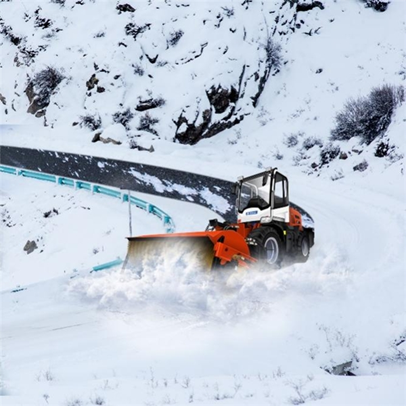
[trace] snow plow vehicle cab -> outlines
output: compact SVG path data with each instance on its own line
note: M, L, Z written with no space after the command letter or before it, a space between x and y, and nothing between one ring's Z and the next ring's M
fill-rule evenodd
M286 256L297 262L304 262L309 258L310 249L314 244L314 228L304 228L300 212L289 204L289 186L288 179L275 168L246 178L240 177L233 187L236 195L237 224L249 230L245 240L250 250L251 256L259 260L264 260L270 265L279 265Z
M310 227L304 227L301 214L296 208L289 204L289 190L288 179L275 168L247 177L241 177L233 186L233 192L236 196L237 223L221 222L216 219L210 221L206 231L168 234L148 235L136 237L129 237L128 251L124 267L142 271L144 262L159 257L169 257L184 253L188 255L192 253L205 270L216 270L228 265L235 266L249 266L257 263L261 266L270 268L279 267L284 259L288 258L294 262L304 262L309 258L310 249L314 243L314 229Z

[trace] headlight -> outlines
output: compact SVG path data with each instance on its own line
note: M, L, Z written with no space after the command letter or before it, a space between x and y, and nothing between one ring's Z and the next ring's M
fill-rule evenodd
M269 216L263 216L265 217L261 217L260 222L261 223L270 223L272 220L273 219Z

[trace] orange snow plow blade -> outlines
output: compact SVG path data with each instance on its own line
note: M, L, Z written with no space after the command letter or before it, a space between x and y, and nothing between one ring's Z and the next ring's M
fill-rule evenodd
M168 234L146 235L135 237L129 237L128 250L124 264L124 268L141 270L152 261L177 258L183 261L193 260L200 268L210 271L217 265L224 265L233 261L237 264L243 266L247 266L247 261L255 262L255 259L250 256L249 249L243 237L235 231L225 230L220 231L210 231Z

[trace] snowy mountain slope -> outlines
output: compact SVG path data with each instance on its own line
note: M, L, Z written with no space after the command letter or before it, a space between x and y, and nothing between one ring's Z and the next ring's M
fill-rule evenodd
M372 88L383 84L402 85L406 66L404 51L406 3L394 0L383 14L365 6L361 1L340 0L299 12L295 2L190 2L135 2L135 11L120 12L113 2L87 2L62 7L52 2L10 2L1 4L3 22L22 42L17 46L10 41L10 34L2 39L2 93L7 102L2 111L2 123L27 123L24 135L3 134L3 142L21 145L45 145L49 148L79 151L85 148L90 153L126 157L140 161L162 162L166 156L174 156L177 165L195 155L205 162L219 161L266 167L276 165L287 167L294 165L304 172L336 177L340 170L346 175L352 172L352 167L373 157L379 142L366 148L357 138L339 145L341 152L361 151L360 156L351 158L351 164L340 162L338 157L333 161L334 170L321 165L320 145L309 149L303 147L303 141L313 137L326 147L337 114L348 99L367 95ZM45 120L25 113L30 104L24 92L31 79L49 65L54 66L65 77L51 96L45 117L50 129L41 129ZM186 124L195 131L207 114L211 117L206 129L217 122L224 131L191 147L173 143L173 139ZM267 38L281 46L279 72L273 68L255 107L253 103L266 63ZM404 156L404 104L398 110L399 135L388 141L394 149L393 157L381 159L386 167ZM97 132L103 137L120 141L122 145L90 143ZM237 102L227 93L210 94L213 85L217 89L240 89ZM26 49L41 50L31 61L18 63L13 59L22 59ZM91 131L71 124L84 121L94 128L99 115L101 128ZM294 135L299 140L296 146L286 148L287 137ZM86 84L94 73L99 81L91 91ZM36 27L40 18L51 20L49 28ZM241 116L245 118L229 130L222 128ZM127 35L128 30L135 25L142 30L138 33ZM151 154L136 149L152 147L156 151ZM174 33L181 33L177 43L171 46ZM147 58L159 58L152 64ZM106 90L99 94L97 86ZM158 108L152 105L161 99Z

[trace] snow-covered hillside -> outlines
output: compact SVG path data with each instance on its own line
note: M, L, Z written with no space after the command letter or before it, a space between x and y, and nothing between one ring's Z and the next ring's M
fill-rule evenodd
M391 2L385 12L377 12L360 0L342 0L322 2L276 0L265 2L256 1L222 2L136 1L133 6L115 2L83 0L79 2L47 1L14 1L1 3L2 38L1 91L3 103L1 110L3 123L29 125L23 129L25 137L3 136L3 142L53 148L74 151L85 151L130 159L160 162L169 154L175 157L175 167L195 153L205 161L246 164L261 167L274 166L276 160L280 167L296 166L302 171L336 178L353 172L352 168L365 160L373 159L380 140L365 148L358 136L349 144L336 144L343 154L335 157L332 169L327 170L320 153L328 144L335 117L348 99L368 95L372 88L386 84L396 86L404 84L406 64L404 49L406 4L401 0ZM401 128L393 138L383 140L391 150L390 157L381 158L380 168L395 163L405 154ZM404 104L397 111L397 126L404 128ZM192 148L179 143L192 143L204 139ZM344 162L340 157L349 156L351 164ZM101 138L109 144L91 143ZM195 171L207 170L195 164ZM155 150L152 154L137 149Z
M98 195L0 173L0 405L94 405L302 405L406 405L406 223L404 161L406 150L406 103L399 102L390 117L390 124L369 144L356 135L348 140L330 140L336 117L350 98L368 97L372 89L386 84L400 89L406 81L406 1L348 0L198 1L0 0L0 144L80 153L169 167L231 180L275 165L290 178L290 199L309 211L316 223L316 241L307 263L288 266L272 272L242 271L208 275L197 270L187 252L151 263L142 278L117 268L89 274L90 267L125 256L128 230L127 205ZM141 196L173 216L178 231L203 230L214 213L199 206L151 196ZM163 232L161 221L134 208L134 234ZM345 363L354 376L337 376L334 368ZM28 241L35 241L37 248L29 254L24 249ZM381 4L381 12L365 4Z

